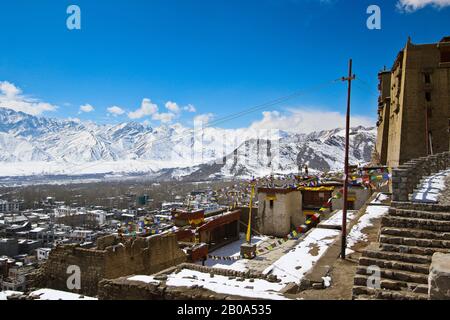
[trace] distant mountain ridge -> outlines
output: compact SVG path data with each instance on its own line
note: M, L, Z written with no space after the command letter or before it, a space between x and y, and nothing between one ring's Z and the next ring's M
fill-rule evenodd
M249 129L225 129L208 127L199 133L178 124L153 128L136 122L101 125L90 122L84 122L38 117L4 108L0 108L0 161L4 170L0 169L0 176L47 174L122 173L139 172L170 178L190 177L197 176L202 179L238 176L261 175L271 171L296 172L298 166L307 163L311 169L326 171L342 169L344 142L343 129L328 130L306 134L296 134L280 131L278 138L270 140L259 138L257 134ZM352 162L368 162L375 142L375 128L356 127L352 129L350 157Z

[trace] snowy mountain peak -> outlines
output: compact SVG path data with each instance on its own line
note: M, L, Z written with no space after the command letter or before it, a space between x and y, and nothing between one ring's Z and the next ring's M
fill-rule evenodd
M94 172L151 172L176 168L177 175L193 175L204 178L211 177L261 175L271 171L297 172L299 165L308 164L311 169L326 170L341 169L343 161L344 139L345 130L341 129L328 130L306 134L296 134L280 130L277 137L261 138L249 129L226 129L207 127L200 134L179 124L162 126L155 128L135 122L130 122L111 125L101 125L91 122L81 122L34 116L0 107L0 147L3 151L0 156L1 167L0 176L11 175L23 175L40 173L53 174L78 174ZM351 162L369 162L376 134L374 128L354 127L351 131Z

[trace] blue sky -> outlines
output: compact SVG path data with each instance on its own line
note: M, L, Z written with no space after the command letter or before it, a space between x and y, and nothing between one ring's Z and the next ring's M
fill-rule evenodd
M400 0L411 5L400 10L397 0L382 1L348 0L152 0L81 0L63 1L45 0L35 1L15 0L1 3L0 26L3 38L0 57L1 105L8 104L17 109L27 110L31 113L60 118L76 118L104 123L128 121L146 121L156 126L162 122L190 125L195 116L219 118L301 90L307 93L288 101L221 124L226 128L246 127L257 121L282 123L305 113L317 114L315 123L305 124L306 116L288 125L322 128L321 115L335 115L324 119L340 124L345 107L346 87L344 83L335 83L319 90L310 88L346 75L348 58L353 57L356 76L361 80L355 82L352 104L356 122L371 122L376 117L377 73L384 65L390 66L410 35L414 43L438 42L444 35L450 35L450 0ZM66 9L71 3L81 7L81 30L67 30L66 25ZM368 30L366 9L372 3L381 7L382 30ZM443 5L432 5L420 6L430 2Z

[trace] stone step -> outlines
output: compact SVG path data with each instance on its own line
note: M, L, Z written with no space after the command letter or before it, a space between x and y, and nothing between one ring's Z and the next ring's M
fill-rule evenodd
M450 206L445 206L438 204L417 203L405 202L400 202L394 201L392 202L391 203L391 207L394 207L399 209L412 210L426 211L443 212L450 212Z
M417 247L413 246L409 246L392 244L384 243L380 243L380 249L383 251L395 252L400 253L417 255L421 255L432 256L435 252L450 253L448 249L436 248Z
M424 264L431 264L431 256L423 255L419 255L397 252L392 252L380 250L380 243L372 243L363 251L362 256L370 258L379 259L392 260L404 262Z
M380 243L384 243L401 245L421 247L428 247L437 248L450 249L450 241L431 239L409 238L403 237L399 237L388 235L381 234L379 239Z
M423 284L411 283L400 281L385 279L380 279L380 288L383 289L398 291L403 291L413 293L428 294L428 285ZM355 275L354 282L354 286L368 286L371 282L368 276L360 275Z
M375 265L381 268L388 269L392 269L405 271L419 273L427 275L429 274L429 264L423 264L403 262L394 260L376 259L363 256L359 260L359 265L364 266L370 266Z
M428 295L424 294L390 290L376 289L370 288L366 286L353 286L353 296L356 300L358 296L362 296L366 297L369 296L375 299L392 300L428 300Z
M401 209L389 207L389 215L394 216L408 217L412 218L429 219L445 221L450 221L450 213L448 212L423 211L417 210Z
M450 232L435 232L428 230L424 230L405 228L382 227L380 233L384 235L388 235L404 237L411 238L431 239L444 240L450 240Z
M382 227L386 227L409 228L418 229L444 232L450 232L450 221L445 221L430 219L426 219L392 216L390 215L382 217L382 221L381 223Z
M399 270L391 269L380 268L380 273L381 278L387 279L407 282L421 284L428 284L428 275L418 273ZM373 272L367 270L368 266L358 266L356 269L356 274L365 275L369 275L369 276L373 274Z

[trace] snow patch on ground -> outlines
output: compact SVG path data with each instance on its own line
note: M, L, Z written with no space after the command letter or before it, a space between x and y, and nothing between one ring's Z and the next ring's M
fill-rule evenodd
M383 193L379 193L371 203L374 204L381 204L389 198L389 196Z
M37 296L41 297L37 300L98 300L98 299L77 294L69 292L62 291L50 289L40 289L36 291L34 291L29 295Z
M289 300L278 292L285 287L282 283L274 283L261 279L255 279L252 283L249 278L240 281L219 275L214 275L212 278L210 274L187 269L184 269L178 273L169 274L166 283L167 286L183 287L191 287L196 285L215 292L218 293L233 295L245 297L272 300Z
M216 268L227 269L244 272L247 271L247 264L248 260L244 259L236 260L232 261L226 260L215 260L209 259L205 262L205 266ZM245 234L240 234L240 240L231 243L209 253L212 255L224 257L239 257L241 244L245 242ZM259 245L264 242L269 240L269 238L265 236L252 236L252 243Z
M343 212L342 210L337 210L330 218L319 223L319 227L340 227L342 226ZM355 217L358 211L353 210L349 210L348 212L347 210L347 223L351 222Z
M160 283L160 281L156 280L155 280L153 276L137 275L129 278L127 278L127 280L132 281L136 281L143 282L149 284L154 284L156 285Z
M347 237L347 248L346 253L349 254L355 252L351 249L358 243L367 240L367 235L362 231L368 227L373 226L373 220L380 218L388 212L389 206L368 206L364 215L362 215L358 221L353 227Z
M438 197L445 188L445 181L446 177L450 174L450 169L446 169L438 173L425 178L417 190L413 193L412 198L412 202L431 203L438 203Z
M285 284L292 282L299 283L303 277L323 255L336 238L341 232L337 230L316 228L309 233L305 238L290 251L264 270L264 274L270 273L278 277Z
M7 297L15 294L22 294L22 292L15 291L11 291L7 290L5 291L0 291L0 301L5 300L7 300Z

